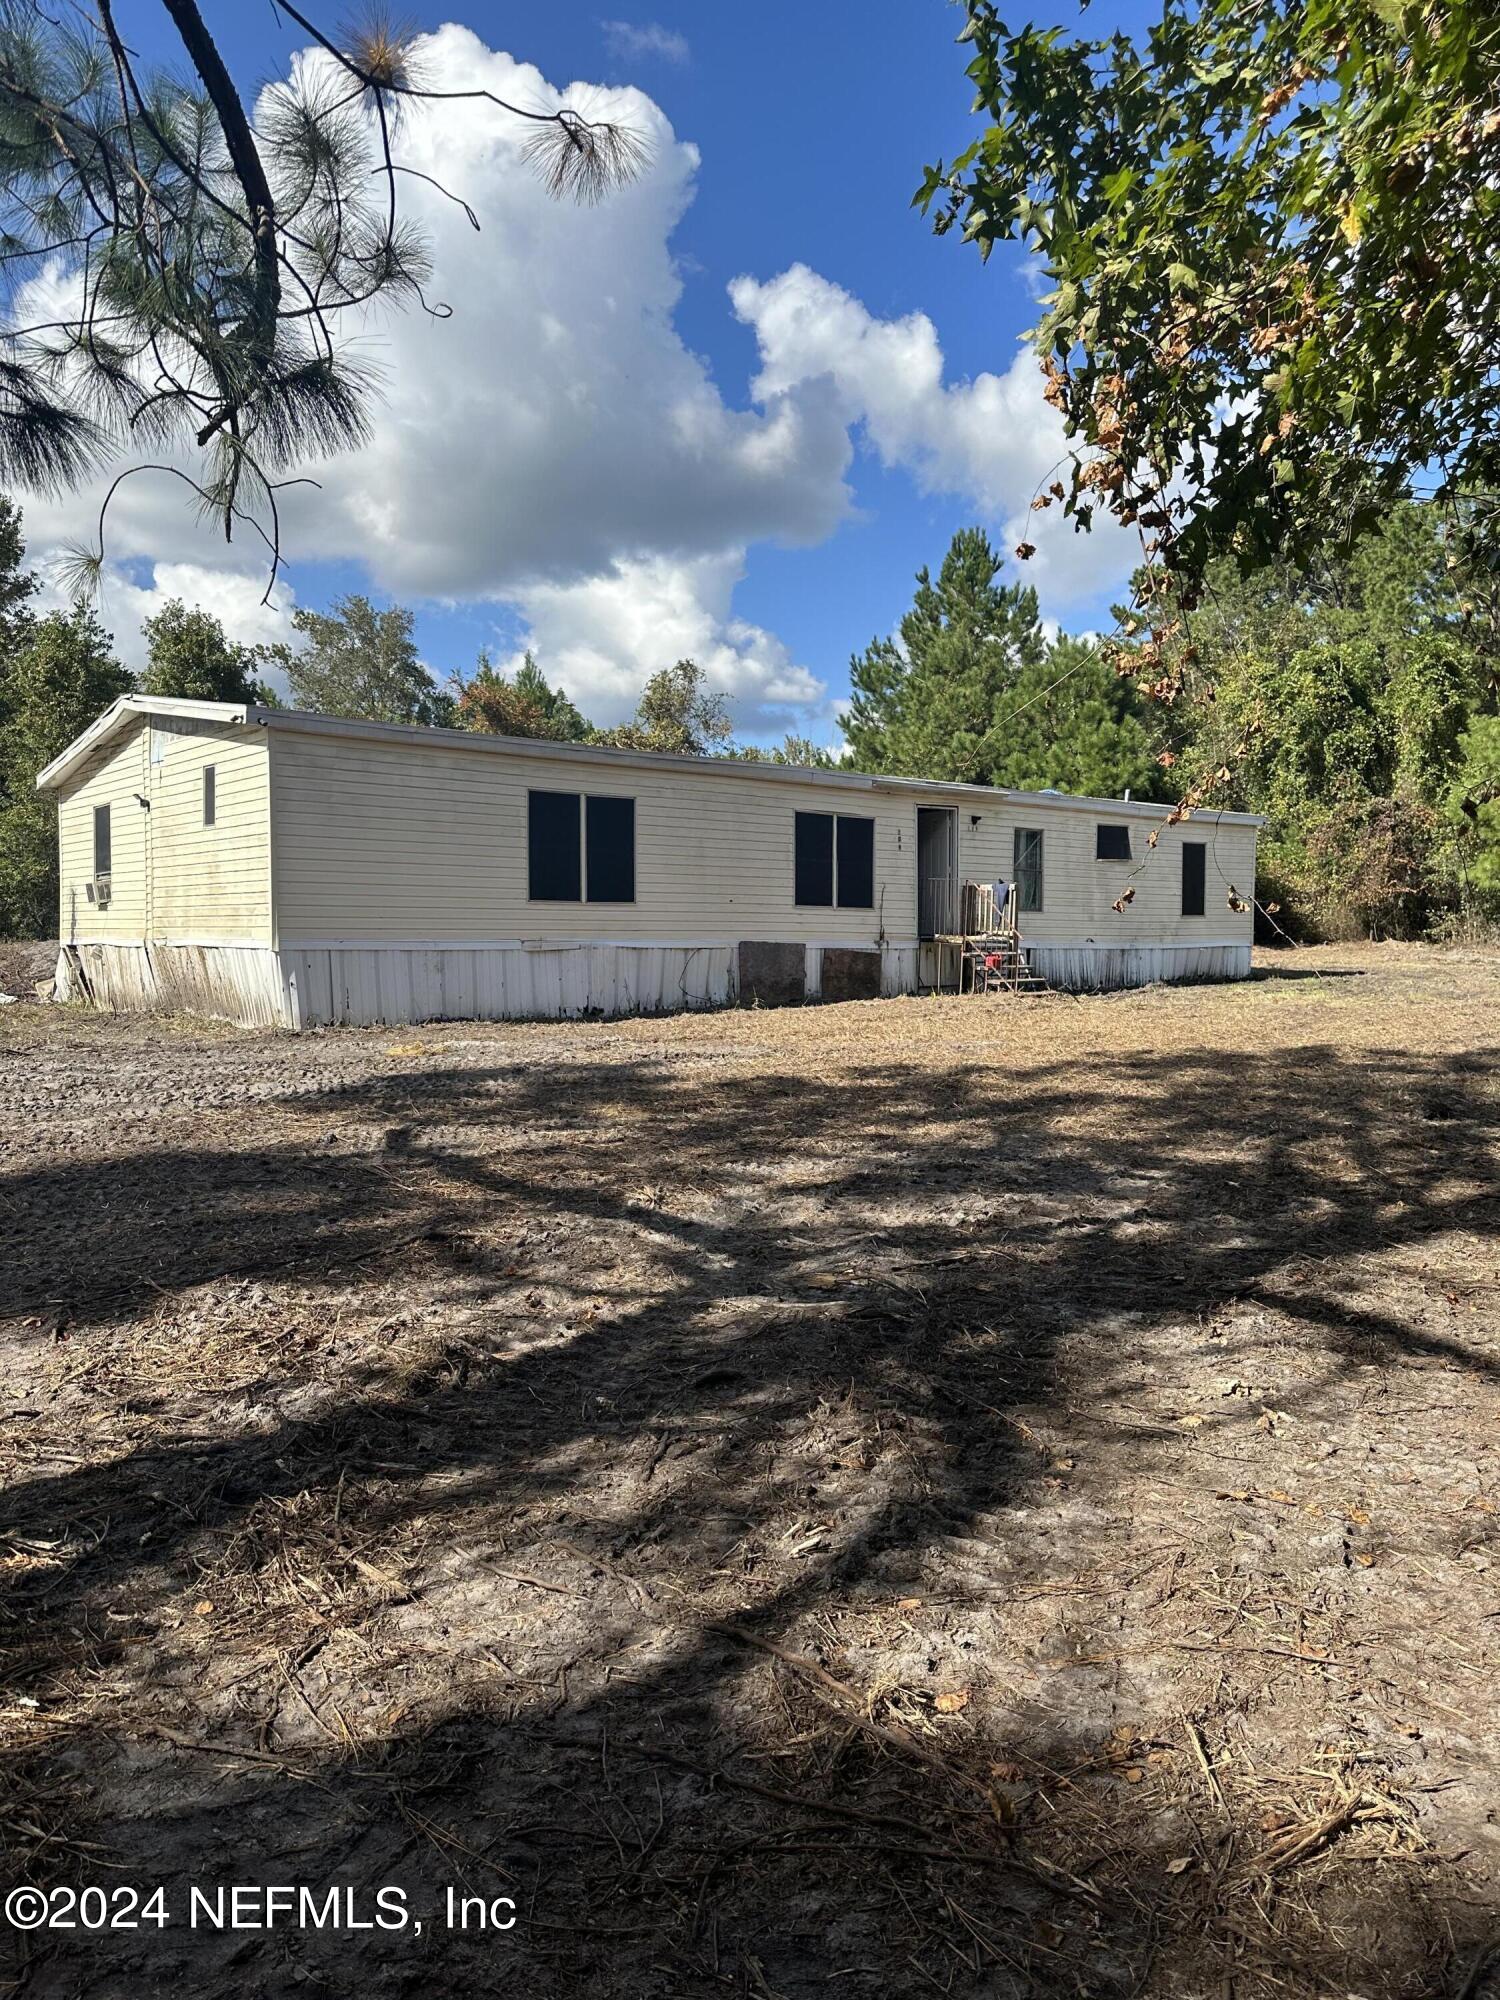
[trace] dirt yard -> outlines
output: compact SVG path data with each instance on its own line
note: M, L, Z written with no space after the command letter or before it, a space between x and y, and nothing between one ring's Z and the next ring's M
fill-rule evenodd
M507 1995L529 2000L883 2000L889 1995L1500 1996L1500 1178L1500 957L1390 948L1269 956L1247 986L1030 1001L903 1001L647 1021L255 1036L205 1024L114 1021L26 1003L0 1009L0 1815L9 1884L165 1891L161 1925L0 1933L0 1993L31 1996ZM358 1923L405 1906L404 1929L190 1928L188 1885L347 1886ZM507 1932L449 1927L446 1888L517 1918Z

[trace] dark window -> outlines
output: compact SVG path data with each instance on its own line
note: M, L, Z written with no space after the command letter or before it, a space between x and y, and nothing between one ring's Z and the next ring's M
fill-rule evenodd
M795 873L794 902L799 905L831 907L834 901L834 818L833 814L797 812L795 816Z
M839 814L836 821L837 901L840 908L874 908L874 820L867 818Z
M1129 860L1131 856L1130 833L1128 825L1118 824L1099 824L1096 828L1096 860Z
M1184 916L1203 916L1205 912L1206 868L1206 844L1202 842L1184 842L1182 848L1182 890L1181 911Z
M111 871L111 831L110 808L108 804L94 807L93 828L93 872L96 877L109 875Z
M205 765L203 769L203 825L214 826L216 818L216 774L214 765Z
M635 901L635 801L629 798L589 796L586 801L586 872L587 900L591 903L629 903Z
M1043 834L1040 830L1017 828L1014 833L1013 852L1013 869L1017 890L1017 905L1020 912L1040 912L1043 908Z
M531 901L581 901L580 794L532 790L528 794L528 892Z

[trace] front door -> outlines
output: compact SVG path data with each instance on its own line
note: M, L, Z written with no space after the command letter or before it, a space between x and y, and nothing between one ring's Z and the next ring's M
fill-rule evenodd
M940 936L955 935L959 928L958 839L957 808L920 806L917 810L917 910L919 939L925 941Z

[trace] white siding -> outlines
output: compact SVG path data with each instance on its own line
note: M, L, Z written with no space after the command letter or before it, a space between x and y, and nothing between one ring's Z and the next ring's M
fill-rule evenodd
M492 942L533 939L729 943L745 939L874 945L880 934L911 937L915 929L914 816L907 800L842 788L769 783L730 771L630 770L575 761L491 754L432 746L411 748L272 730L272 786L277 917L281 943ZM528 901L527 793L530 788L634 798L636 805L636 902L631 905ZM851 813L875 819L875 909L798 908L794 903L793 830L797 810Z
M972 880L1014 879L1014 832L1019 827L1040 829L1044 835L1044 909L1019 915L1021 933L1039 943L1096 944L1108 948L1179 942L1192 946L1252 940L1256 827L1199 816L1176 826L1163 825L1169 808L1162 806L1159 819L1060 808L1047 803L1019 805L1007 800L997 811L979 810L979 826L971 826L973 807L960 809L960 868ZM1201 917L1182 916L1182 846L1185 841L1201 841L1206 847L1205 914ZM1128 862L1095 859L1096 829L1100 823L1129 825L1133 858ZM1129 886L1136 893L1120 914L1111 907ZM1232 912L1228 900L1231 884L1248 908ZM1160 827L1157 848L1148 847L1149 835Z
M153 719L135 724L70 781L59 800L61 938L63 942L269 944L271 937L269 862L269 781L265 730ZM93 811L102 803L111 805L112 889L110 904L102 910L88 898L93 874ZM203 825L203 768L216 766L216 813L213 827Z
M65 942L88 940L135 943L144 939L147 916L148 815L136 798L147 793L145 728L139 725L96 754L58 802L60 873L60 938ZM110 806L112 865L111 901L102 909L92 899L95 806Z
M609 941L696 946L752 940L909 947L916 939L916 829L919 804L953 804L951 797L766 780L748 770L631 770L557 756L537 757L271 730L271 794L278 939L283 945L350 946ZM1048 800L1023 804L999 798L957 801L961 879L1012 878L1014 830L1020 825L1044 830L1045 908L1022 918L1023 933L1038 942L1118 948L1179 942L1197 947L1251 941L1251 915L1227 907L1230 883L1247 903L1253 891L1255 828L1204 818L1163 830L1153 851L1147 837L1167 816L1127 815L1133 850L1129 863L1095 860L1095 826L1122 816ZM634 798L636 806L636 901L630 905L528 901L527 793L530 788ZM794 901L793 823L798 810L855 814L875 821L875 908L800 908ZM1202 840L1208 849L1205 915L1182 916L1182 840ZM1110 907L1128 885L1136 895L1123 914Z
M172 943L269 943L271 938L269 798L269 761L265 729L153 720L148 735L151 813L150 928L151 940ZM215 818L213 826L203 824L204 770L210 765L215 771Z

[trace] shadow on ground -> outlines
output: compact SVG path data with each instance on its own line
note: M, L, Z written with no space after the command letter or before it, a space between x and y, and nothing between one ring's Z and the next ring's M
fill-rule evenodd
M43 1166L0 1185L7 1287L18 1348L61 1374L79 1448L36 1455L5 1495L17 1561L3 1580L6 1687L23 1702L6 1778L16 1874L46 1882L168 1883L168 1929L21 1939L17 1994L501 1992L528 1996L1263 1993L1475 1994L1497 1910L1488 1889L1419 1857L1400 1774L1358 1709L1361 1690L1297 1624L1294 1650L1197 1644L1202 1607L1183 1581L1209 1556L1248 1590L1291 1569L1291 1546L1197 1525L1216 1483L1153 1403L1163 1370L1231 1377L1271 1317L1298 1349L1298 1421L1335 1423L1393 1369L1491 1383L1494 1329L1424 1310L1369 1264L1494 1231L1497 1099L1477 1060L1350 1056L1314 1046L1263 1057L1117 1055L1090 1067L853 1069L830 1079L655 1061L416 1067L296 1103L266 1144L215 1138ZM368 1920L380 1885L400 1885L423 1933L187 1930L188 1883L346 1884ZM1350 1648L1361 1642L1347 1551L1306 1596ZM501 1937L443 1926L447 1884L460 1896L513 1898L520 1921ZM1275 1812L1239 1768L1269 1731L1290 1746ZM121 1353L158 1356L124 1394L110 1384ZM1279 1849L1320 1815L1335 1823L1289 1866Z

